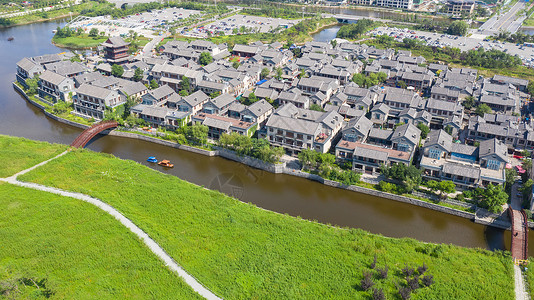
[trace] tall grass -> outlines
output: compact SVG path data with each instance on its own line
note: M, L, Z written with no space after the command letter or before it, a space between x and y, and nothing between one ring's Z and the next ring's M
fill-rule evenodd
M57 155L67 149L67 146L59 144L51 144L44 142L39 142L21 138L0 135L0 160L1 164L0 169L0 178L7 177Z
M41 299L45 290L52 294L52 298L59 299L196 299L200 298L178 275L170 271L139 239L112 217L90 204L81 201L52 194L15 186L0 182L0 273L0 298L13 299ZM10 286L16 286L19 292L12 291L11 296L5 295L5 289ZM36 287L32 282L43 282L44 286Z
M35 182L92 195L114 206L150 235L189 272L217 294L227 299L342 299L369 298L372 291L362 291L358 285L376 254L379 266L388 265L391 275L388 280L375 280L389 299L398 297L396 285L401 281L400 271L406 264L413 266L426 264L436 283L430 287L417 290L413 296L417 299L513 299L513 271L510 257L506 254L478 249L470 249L449 245L427 244L410 239L393 239L371 234L358 229L340 229L262 210L226 196L183 181L173 176L162 174L136 163L80 149L22 176L22 180Z

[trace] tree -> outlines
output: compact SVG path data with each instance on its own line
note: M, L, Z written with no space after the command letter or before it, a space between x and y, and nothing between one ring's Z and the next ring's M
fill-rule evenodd
M191 91L191 87L190 80L188 77L184 76L183 76L181 81L180 84L180 89L186 91L188 93L192 92Z
M178 94L183 97L187 96L190 94L185 90L180 90Z
M261 70L260 77L261 79L265 79L270 73L269 69L268 68L264 68Z
M528 83L527 90L530 94L532 96L534 96L534 81L531 81Z
M301 70L298 76L299 79L306 77L306 71L305 69L301 69Z
M505 169L505 191L509 194L511 193L512 187L515 181L515 177L517 176L517 173L515 169L511 168L512 169Z
M430 131L429 127L423 123L419 122L421 123L418 123L417 128L419 128L421 131L421 137L422 139L426 139L427 136Z
M447 31L447 33L453 35L462 36L466 34L468 29L468 24L464 21L457 20L457 21L452 22Z
M234 69L238 69L240 65L240 62L238 61L234 61L232 64L232 65Z
M397 84L400 88L405 89L407 88L407 84L402 80L401 80L397 82Z
M333 38L330 42L333 48L335 48L337 45L337 41L334 39Z
M92 28L89 32L89 37L97 37L99 32L97 28Z
M453 127L450 125L446 125L444 129L444 131L448 133L450 135L454 134L453 133Z
M221 92L219 91L218 91L211 93L209 96L211 99L213 99L221 95Z
M475 106L475 98L472 96L467 96L464 100L462 104L463 104L464 108L469 109L470 109Z
M316 104L311 104L313 105L310 105L309 109L312 110L322 112L324 111L322 107L320 105Z
M476 13L477 17L486 17L488 14L488 12L486 8L481 5L477 5L475 11L475 15Z
M130 96L126 96L126 101L123 108L124 108L122 118L126 120L130 115L131 113L130 111L132 107L136 104L136 102L134 98Z
M486 114L492 113L492 109L487 105L483 103L476 107L475 113L482 117Z
M135 75L133 77L134 81L138 82L142 80L143 76L143 70L139 68L136 68L134 74Z
M39 76L37 75L32 78L28 79L27 78L26 83L28 87L27 94L29 95L33 95L37 93L38 87Z
M256 95L252 92L250 92L248 96L244 102L245 105L250 105L258 101L258 99Z
M155 89L159 87L159 86L155 79L152 79L150 82L150 89Z
M481 206L485 208L494 213L498 213L502 211L502 207L508 200L508 194L503 190L502 186L498 185L488 184L485 189L478 188L476 191L479 196L479 202Z
M282 76L283 72L282 68L278 67L276 69L276 79L280 80Z
M448 194L452 193L456 191L456 187L454 183L452 181L448 180L446 181L441 181L439 182L437 187L440 192L440 197L443 198L444 196L444 194Z
M202 52L200 55L199 59L199 63L203 66L210 64L213 60L213 59L212 55L208 52Z
M111 72L113 76L117 77L121 77L123 75L124 71L123 67L119 65L115 64L112 67L112 72Z
M308 149L303 149L298 155L299 162L300 162L305 169L308 169L316 166L318 156L318 152Z

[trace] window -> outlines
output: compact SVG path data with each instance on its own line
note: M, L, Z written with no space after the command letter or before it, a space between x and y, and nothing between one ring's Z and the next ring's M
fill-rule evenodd
M405 144L398 144L397 149L397 150L407 152L409 151L409 145Z
M441 151L437 149L430 149L429 152L429 157L433 159L437 159L439 160L441 156Z
M500 162L499 162L495 160L488 160L487 163L487 168L490 169L494 170L498 170L500 166Z

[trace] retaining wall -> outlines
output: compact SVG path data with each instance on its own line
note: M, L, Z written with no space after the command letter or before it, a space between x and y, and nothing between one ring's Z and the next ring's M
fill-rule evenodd
M325 179L318 175L300 171L286 167L285 164L272 164L250 157L237 155L235 152L225 149L212 150L212 151L179 144L175 142L160 139L135 133L112 130L104 130L102 134L136 139L155 143L211 157L218 156L244 164L251 167L277 174L285 174L308 179L330 186L375 196L406 203L473 220L485 225L508 229L506 225L499 222L489 222L478 220L475 214L408 197L353 185L347 186L337 182ZM49 117L57 121L76 127L84 129L88 128L89 126L78 123L58 117L46 111L45 107L29 98L23 90L15 84L13 84L14 88L22 94L27 101L38 107ZM534 228L534 223L529 222L529 227Z

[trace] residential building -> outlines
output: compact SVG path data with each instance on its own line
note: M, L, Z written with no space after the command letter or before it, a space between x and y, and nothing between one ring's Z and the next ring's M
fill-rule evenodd
M272 146L280 146L284 148L289 155L296 155L303 149L313 149L318 152L325 153L329 150L332 144L336 139L343 123L343 117L334 111L324 113L305 109L299 109L290 103L282 106L275 111L269 118L265 126L266 130L266 136Z
M70 78L60 75L46 69L39 77L38 87L38 93L39 97L47 99L53 102L62 101L71 101L69 95L71 93L74 91L74 80Z
M99 120L103 119L107 108L113 109L124 103L126 99L120 95L117 91L86 84L82 84L79 88L76 89L76 95L73 99L74 112L77 114L87 118L93 118Z

